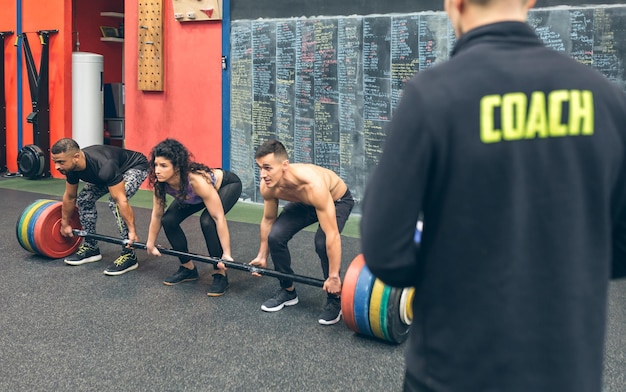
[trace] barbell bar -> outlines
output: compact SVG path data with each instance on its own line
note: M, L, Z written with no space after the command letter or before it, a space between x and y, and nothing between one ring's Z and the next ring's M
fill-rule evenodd
M248 264L225 260L219 258L207 256L164 248L158 247L159 252L171 256L187 258L198 261L215 265L221 262L227 267L233 269L240 270L281 279L288 280L318 287L323 287L325 281L301 275L283 273L275 270L258 267ZM129 240L123 240L119 238L93 233L89 233L83 230L74 229L73 234L77 236L91 239L125 246L129 244ZM142 249L147 249L146 243L133 242L130 247Z
M413 317L412 307L414 288L399 289L387 286L374 277L368 269L362 254L358 254L352 261L345 272L341 294L341 308L346 326L358 334L372 337L396 344L406 341ZM73 253L78 247L83 237L110 243L142 249L148 249L145 244L138 242L130 244L128 240L87 232L81 229L73 229L74 237L64 237L60 235L60 228L62 204L60 201L40 199L27 206L16 223L16 234L19 243L25 250L51 258L63 258ZM273 270L227 260L158 247L161 253L177 257L187 258L215 265L221 262L230 268L272 277L289 280L322 288L325 281L305 276L283 273ZM69 221L73 228L80 227L77 208ZM416 242L420 240L416 232Z
M405 342L410 326L401 315L406 312L406 303L400 301L403 290L398 288L392 288L373 276L365 264L361 253L352 262L345 277L341 295L341 310L345 314L344 321L349 328L355 332L397 344ZM215 265L222 262L226 267L281 279L285 279L322 288L325 281L301 275L284 273L273 270L207 256L158 247L159 252L167 255L186 258ZM139 242L131 242L119 238L73 229L73 235L81 237L126 246L130 244L131 248L147 249L146 244ZM357 270L352 273L351 269Z

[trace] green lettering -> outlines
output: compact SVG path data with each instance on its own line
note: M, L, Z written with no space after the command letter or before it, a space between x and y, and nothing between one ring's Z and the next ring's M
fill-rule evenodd
M555 137L566 136L568 131L568 126L562 123L562 113L563 103L568 100L569 94L567 90L555 90L550 93L548 97L549 128L550 137Z
M480 129L481 141L484 143L495 143L501 141L501 131L498 129L494 129L494 116L495 108L501 105L501 99L499 95L489 95L482 98L480 104Z
M546 138L548 135L548 126L546 108L546 101L545 94L540 91L536 91L531 94L531 99L528 111L528 116L526 126L526 132L525 137L526 139L539 138Z
M591 91L587 90L571 90L570 93L569 118L569 135L581 135L581 131L583 135L592 135L594 132L594 116L593 95Z
M504 140L517 140L521 139L523 135L526 115L527 96L523 93L508 93L503 96L502 103L502 129Z

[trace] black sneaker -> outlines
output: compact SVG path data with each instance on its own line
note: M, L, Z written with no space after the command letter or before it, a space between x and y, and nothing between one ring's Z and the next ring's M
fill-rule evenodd
M137 258L134 251L125 249L124 250L121 255L114 261L113 265L107 268L103 273L107 275L114 276L120 275L137 268L138 264Z
M290 306L298 304L298 299L297 294L295 289L291 291L281 288L276 292L274 296L263 303L261 307L262 310L268 312L275 312L281 310L285 306Z
M208 291L207 295L211 297L215 297L220 296L224 294L228 286L228 280L227 276L217 273L213 275L213 281Z
M331 297L329 296L322 312L319 317L318 322L323 325L331 325L335 324L340 321L342 315L341 308L341 302L339 297Z
M95 248L85 244L81 244L77 252L67 257L64 261L66 264L75 266L91 262L99 261L103 258L100 253L99 248L95 247Z
M175 285L183 282L197 280L198 278L198 271L196 266L192 269L187 268L181 265L178 270L175 274L164 279L163 284L170 286Z

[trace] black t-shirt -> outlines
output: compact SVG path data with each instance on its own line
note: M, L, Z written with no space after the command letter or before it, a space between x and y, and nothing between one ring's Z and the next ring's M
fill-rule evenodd
M81 171L66 172L66 181L71 184L76 184L81 180L88 183L110 187L120 183L123 179L123 174L130 169L134 169L147 170L149 166L146 156L141 153L121 148L116 146L102 145L94 145L82 149L86 159L86 168Z
M372 174L362 203L361 242L365 259L372 272L388 284L416 286L406 367L412 378L436 391L600 391L602 386L603 356L609 277L624 276L626 256L626 94L597 71L544 46L527 23L507 22L479 27L460 37L449 61L420 72L405 85L403 95L391 121L380 162ZM413 246L415 225L421 215L424 221L420 248Z

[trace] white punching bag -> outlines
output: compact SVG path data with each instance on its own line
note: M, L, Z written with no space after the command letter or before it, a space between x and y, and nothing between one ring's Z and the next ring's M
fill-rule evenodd
M103 144L104 138L104 119L103 66L103 56L95 53L79 52L72 53L72 137L79 145L82 148L92 145L99 145Z

